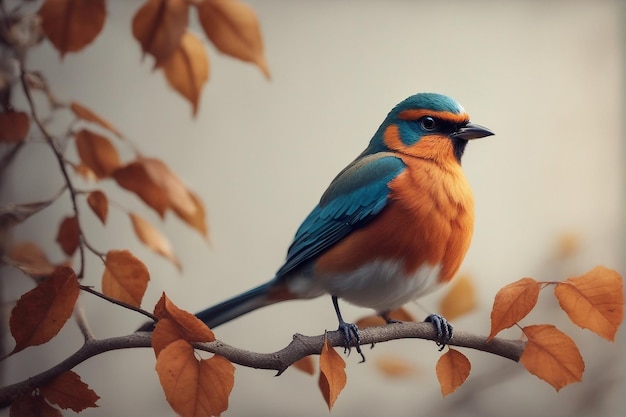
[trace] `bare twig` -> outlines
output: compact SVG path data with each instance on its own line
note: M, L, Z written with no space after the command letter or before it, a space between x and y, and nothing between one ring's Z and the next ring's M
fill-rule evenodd
M95 290L91 286L80 285L80 289L84 291L94 295L109 302L122 307L139 313L149 318L155 322L159 319L154 315L145 310L108 296L102 293Z

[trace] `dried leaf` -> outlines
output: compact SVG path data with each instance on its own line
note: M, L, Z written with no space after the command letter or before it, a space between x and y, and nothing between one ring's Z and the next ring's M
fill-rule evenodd
M10 330L16 342L16 346L11 353L16 353L27 347L39 345L47 342L55 336L71 316L79 291L79 285L74 271L68 267L58 267L47 280L40 283L37 287L22 295L11 312L10 323Z
M167 298L164 292L155 306L154 315L160 319L170 319L175 323L182 338L192 343L197 342L210 342L215 341L215 337L212 331L201 321L194 315L179 308Z
M470 312L475 309L477 304L476 299L476 292L474 284L469 276L464 275L457 278L441 301L439 307L439 311L447 320L451 321L461 316Z
M183 36L178 47L170 57L162 62L162 68L170 86L188 100L192 105L194 117L197 112L200 95L203 88L209 77L209 63L207 54L203 43L198 37L187 31Z
M256 64L266 77L270 77L269 69L264 54L263 43L258 20L254 11L250 6L237 0L204 0L197 6L200 22L207 36L220 51L233 57Z
M72 409L77 414L87 408L98 407L96 403L100 397L83 382L77 374L72 371L66 371L55 378L45 385L40 388L40 391L49 402L57 405L63 409Z
M7 254L13 266L18 268L27 274L36 277L41 277L50 275L55 270L55 266L51 264L43 250L35 243L29 242L23 242L12 247Z
M95 173L96 177L100 179L109 177L121 165L119 154L111 142L105 137L85 129L81 129L75 136L76 144L79 156L82 162Z
M90 207L103 224L106 224L106 221L108 213L108 199L105 193L99 190L95 190L97 191L90 192L87 198L87 201Z
M109 122L95 113L91 110L84 106L76 102L72 102L70 105L71 110L72 110L77 118L96 124L108 130L116 135L117 137L122 138L122 135L118 129L116 128Z
M47 403L41 395L31 395L18 397L11 403L9 414L10 417L63 417L61 412Z
M555 286L555 294L561 307L575 324L583 328L589 329L607 340L614 341L615 335L623 319L624 311L624 298L622 277L615 271L601 266L598 266L578 278L571 278Z
M157 358L161 351L170 344L178 340L183 339L182 335L180 333L180 327L171 318L162 318L155 325L151 340L151 344Z
M491 314L491 331L488 340L493 339L497 333L517 323L529 313L533 309L537 302L540 288L540 283L531 278L524 278L507 285L500 290L496 295Z
M129 215L135 232L139 239L147 246L155 252L169 260L180 270L183 268L180 262L174 253L170 244L166 237L150 223L138 215L131 212Z
M330 411L342 389L346 386L347 378L345 371L345 362L337 352L332 347L326 339L320 355L320 374L318 384L324 398L327 403Z
M173 209L180 219L199 232L203 237L208 238L208 229L206 221L206 212L203 204L199 197L194 192L187 190L189 196L193 202L193 206L181 205L176 202L173 202Z
M78 221L76 216L65 217L61 223L58 232L56 240L59 244L66 255L72 256L78 247L80 239L80 233Z
M165 212L170 206L169 198L165 189L151 177L142 160L137 160L122 167L113 172L113 177L120 186L134 193L153 209L163 218Z
M5 230L15 225L24 221L48 206L57 199L56 197L50 200L39 202L20 204L10 203L0 206L0 230Z
M77 52L92 42L101 31L104 26L106 15L105 0L46 0L39 11L43 31L46 36L60 53L62 57L68 52Z
M133 35L140 44L144 53L148 53L155 58L156 66L160 66L165 60L169 59L180 44L188 23L188 3L184 0L148 0L137 12L133 18L132 27Z
M307 356L293 363L292 367L310 375L313 375L315 371L314 361L312 356Z
M398 378L411 376L417 374L417 368L409 361L396 355L388 355L390 354L376 358L375 363L378 369L385 375L392 378Z
M201 417L218 416L228 408L228 399L234 384L234 366L226 359L218 355L205 359L198 360L191 345L184 340L179 340L170 344L162 350L157 358L156 370L167 400L174 411L183 417Z
M471 364L466 356L454 349L450 349L440 357L436 366L436 373L440 384L442 395L445 396L454 392L457 388L463 384L470 374Z
M373 327L382 326L386 324L386 322L381 316L377 315L370 315L360 319L355 323L357 327L361 329L369 327ZM404 308L399 308L391 311L388 315L390 319L402 322L416 322L415 318Z
M584 362L576 345L572 339L552 325L532 325L522 329L528 340L520 359L521 363L525 366L528 371L551 385L558 391L563 387L571 383L581 381L584 368Z
M82 162L79 164L72 164L72 167L76 173L86 180L89 181L97 181L98 179L94 172L88 167L83 163Z
M147 287L148 282L150 278L147 267L136 257L126 250L111 250L106 254L105 267L102 278L102 291L106 295L134 306L139 307Z
M27 136L30 125L30 120L28 114L24 112L0 112L0 142L18 142L23 140Z

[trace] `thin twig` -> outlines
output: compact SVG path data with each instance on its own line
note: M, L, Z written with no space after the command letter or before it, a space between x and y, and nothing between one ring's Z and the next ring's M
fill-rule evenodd
M80 289L84 291L94 295L111 303L118 305L122 307L139 313L149 318L154 321L159 320L156 316L147 311L140 308L108 296L104 294L93 289L92 287L84 285L80 285Z
M87 320L85 312L81 304L77 302L74 308L74 317L78 327L83 335L85 343L95 339L93 333L90 328Z

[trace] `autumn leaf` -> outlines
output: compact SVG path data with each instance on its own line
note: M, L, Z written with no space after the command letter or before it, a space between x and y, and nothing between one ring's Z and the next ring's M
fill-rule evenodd
M498 291L495 297L491 315L491 331L487 341L491 340L499 332L517 323L531 311L537 302L540 288L540 283L531 278L524 278L507 285Z
M82 162L92 171L93 171L98 179L107 178L121 165L119 154L111 142L107 138L86 129L83 129L75 134L76 145L79 156Z
M382 326L388 323L379 315L371 315L361 318L356 321L355 325L361 329L369 327L373 327ZM415 318L404 308L398 308L388 313L388 317L393 320L401 322L416 322Z
M347 377L345 371L345 362L337 352L333 348L326 339L320 355L320 374L318 384L324 398L330 410L331 410L340 393L345 386L347 381Z
M0 231L5 230L17 224L22 222L47 207L55 201L57 197L55 197L49 200L38 202L18 204L14 203L10 203L0 206Z
M16 398L11 404L9 414L10 417L63 417L61 412L47 403L41 395L30 395L26 396L21 396Z
M55 270L55 266L49 261L46 255L40 247L36 243L30 242L23 242L12 247L8 252L7 256L11 264L29 275L36 277L42 277L50 275Z
M156 66L160 66L165 60L169 59L179 46L188 23L188 3L184 0L148 0L137 12L133 18L132 25L132 31L135 38L141 45L143 53L148 53L154 57Z
M99 190L88 193L87 201L90 207L103 224L107 224L106 223L108 212L108 199L105 193Z
M624 311L624 301L623 284L621 276L615 271L601 266L598 266L578 278L571 278L556 285L555 294L561 307L575 324L583 328L589 329L607 340L614 341L615 335L623 319Z
M102 291L106 295L134 306L139 307L147 287L148 282L150 278L147 267L136 257L126 250L111 250L106 254L105 267L102 278Z
M194 117L196 115L200 96L203 88L209 77L209 63L204 44L197 36L188 31L183 36L178 47L170 57L162 62L162 69L170 86L184 97L191 103Z
M197 5L200 22L207 36L218 50L233 57L256 64L266 77L270 77L269 68L264 55L263 44L259 23L254 10L249 6L237 0L204 0Z
M30 124L30 120L27 113L23 112L14 112L0 112L0 142L18 142L24 139L28 133Z
M10 323L11 333L17 343L11 354L18 352L28 347L39 345L47 342L55 336L71 316L79 293L79 287L76 275L70 267L58 267L48 278L33 289L22 295L11 312Z
M180 328L171 318L161 318L156 324L152 333L151 344L156 357L158 357L161 351L170 344L178 340L184 339L180 333Z
M166 191L160 183L157 183L147 170L143 160L136 160L118 169L113 172L113 177L120 186L134 193L153 209L162 217L170 206L169 198Z
M226 359L216 354L208 359L197 359L192 346L186 340L179 340L170 344L161 351L157 358L156 370L167 400L174 411L183 417L201 417L218 416L228 408L228 399L234 384L234 366Z
M447 352L440 357L436 366L436 373L440 384L442 395L446 396L450 394L463 384L470 374L471 365L467 357L457 350L450 348Z
M522 330L528 339L520 359L521 363L525 366L528 371L551 385L558 391L563 387L571 383L581 381L584 368L584 362L574 341L554 326L550 325L534 325L525 327Z
M75 52L82 49L93 41L101 31L104 26L106 15L105 0L46 0L39 11L43 31L46 36L60 53L62 57L68 52Z
M169 260L180 270L183 268L180 262L174 253L170 244L166 237L150 223L138 215L131 212L129 215L135 232L139 239L147 246L155 252Z
M375 361L376 366L385 376L393 378L406 377L417 374L417 367L407 360L396 355L391 355L387 354L376 358Z
M76 117L85 121L93 123L98 125L105 129L106 129L115 134L117 137L122 138L122 135L118 129L116 128L109 122L95 113L91 110L84 106L76 102L72 102L70 105L71 110L72 110Z
M56 240L59 244L66 255L72 256L78 247L80 239L80 233L78 221L76 216L65 217L61 223L58 231Z
M197 342L210 342L215 341L215 337L212 331L200 320L194 315L186 311L179 308L163 293L161 297L155 306L154 311L154 315L160 319L170 319L177 327L178 331L182 338L192 343Z
M53 379L48 383L40 388L40 391L49 402L57 405L63 409L72 409L77 414L87 408L98 407L96 402L100 397L83 382L81 380L78 374L72 371L66 371Z
M476 308L476 291L473 282L469 276L464 275L456 279L446 294L440 302L439 311L447 320L451 321L465 314L470 312Z
M314 361L312 357L313 356L307 356L295 362L294 362L292 366L296 369L300 370L300 371L310 375L313 375L315 371Z
M173 209L180 219L199 232L203 237L208 238L208 229L206 221L206 211L202 202L198 196L193 192L187 189L188 195L192 201L192 205L182 204L173 203Z

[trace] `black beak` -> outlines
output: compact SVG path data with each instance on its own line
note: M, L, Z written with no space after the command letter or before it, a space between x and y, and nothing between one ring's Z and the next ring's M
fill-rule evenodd
M494 132L485 127L475 124L471 123L467 123L466 125L460 128L455 132L451 134L451 137L460 139L467 140L475 139L484 137L494 135Z

